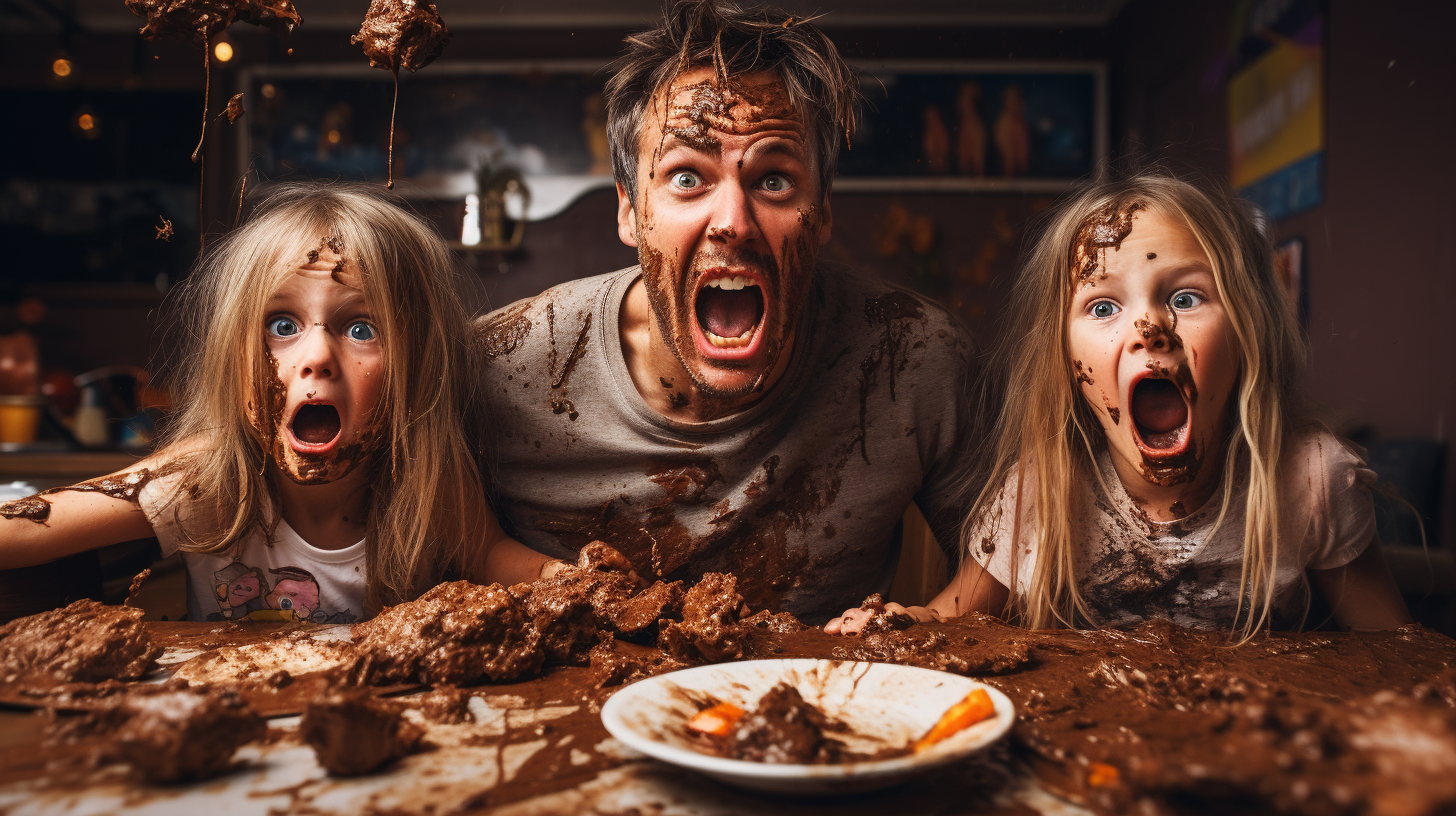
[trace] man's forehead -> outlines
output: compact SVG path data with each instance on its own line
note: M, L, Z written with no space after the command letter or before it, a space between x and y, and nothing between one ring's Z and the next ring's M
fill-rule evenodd
M793 103L783 80L774 72L756 72L720 80L711 68L696 68L678 75L659 96L659 110L665 107L666 128L672 130L687 127L736 134L766 130L783 130L802 134L804 116Z

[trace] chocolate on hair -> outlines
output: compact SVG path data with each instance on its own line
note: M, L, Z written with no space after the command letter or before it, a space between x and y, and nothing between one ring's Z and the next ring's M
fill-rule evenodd
M804 113L823 194L827 193L836 165L842 135L847 143L856 127L860 99L859 72L846 63L828 37L808 20L771 8L751 9L712 0L671 0L658 27L628 36L625 51L605 89L608 130L615 179L635 202L641 133L654 98L679 75L695 68L711 66L719 84L750 73L773 72L783 81L792 107Z

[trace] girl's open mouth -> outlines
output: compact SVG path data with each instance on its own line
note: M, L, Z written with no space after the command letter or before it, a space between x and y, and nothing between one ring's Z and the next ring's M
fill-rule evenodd
M301 452L314 453L326 451L339 437L341 430L341 420L336 407L326 403L305 403L298 408L289 427L294 448Z
M703 356L710 359L735 360L751 357L757 348L766 311L764 292L757 278L716 270L707 273L696 291L694 306L696 345Z
M1147 457L1158 459L1181 455L1187 447L1190 435L1191 411L1181 390L1172 380L1152 377L1145 377L1136 382L1132 391L1130 406L1134 439L1140 450Z

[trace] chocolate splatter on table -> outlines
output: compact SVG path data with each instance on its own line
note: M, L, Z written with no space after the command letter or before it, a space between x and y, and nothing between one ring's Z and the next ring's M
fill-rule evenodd
M0 812L141 812L161 804L209 813L285 811L422 813L477 812L509 813L762 813L858 812L1013 813L1229 812L1434 814L1451 811L1456 795L1456 641L1415 626L1386 633L1273 635L1233 648L1217 636L1153 622L1128 631L1029 632L975 616L944 623L913 625L885 616L862 638L839 638L772 622L763 614L744 620L743 658L800 657L901 662L973 675L1005 691L1018 705L1018 721L1009 739L990 754L940 771L899 789L851 800L782 800L741 793L635 754L608 737L597 714L624 677L677 663L656 648L609 640L590 650L590 665L549 666L530 680L418 691L393 698L424 733L420 748L371 777L329 778L299 735L297 718L272 719L266 738L239 749L234 770L208 783L156 786L107 766L90 767L66 744L48 744L38 724L54 714L0 713ZM164 647L163 666L197 650L296 642L314 627L143 623L154 642Z

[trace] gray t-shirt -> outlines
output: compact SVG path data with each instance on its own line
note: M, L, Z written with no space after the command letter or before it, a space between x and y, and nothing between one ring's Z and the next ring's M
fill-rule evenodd
M958 322L936 304L909 291L824 265L800 320L792 358L781 380L756 404L736 415L705 423L674 422L650 408L637 391L625 364L619 330L619 309L639 267L570 282L501 309L476 322L488 372L485 393L498 434L498 506L506 529L528 546L563 558L597 538L619 549L644 577L691 578L713 570L733 572L750 608L786 609L811 622L829 617L890 586L899 553L898 522L912 500L921 508L942 546L954 549L964 514L958 470L964 452L970 339Z

